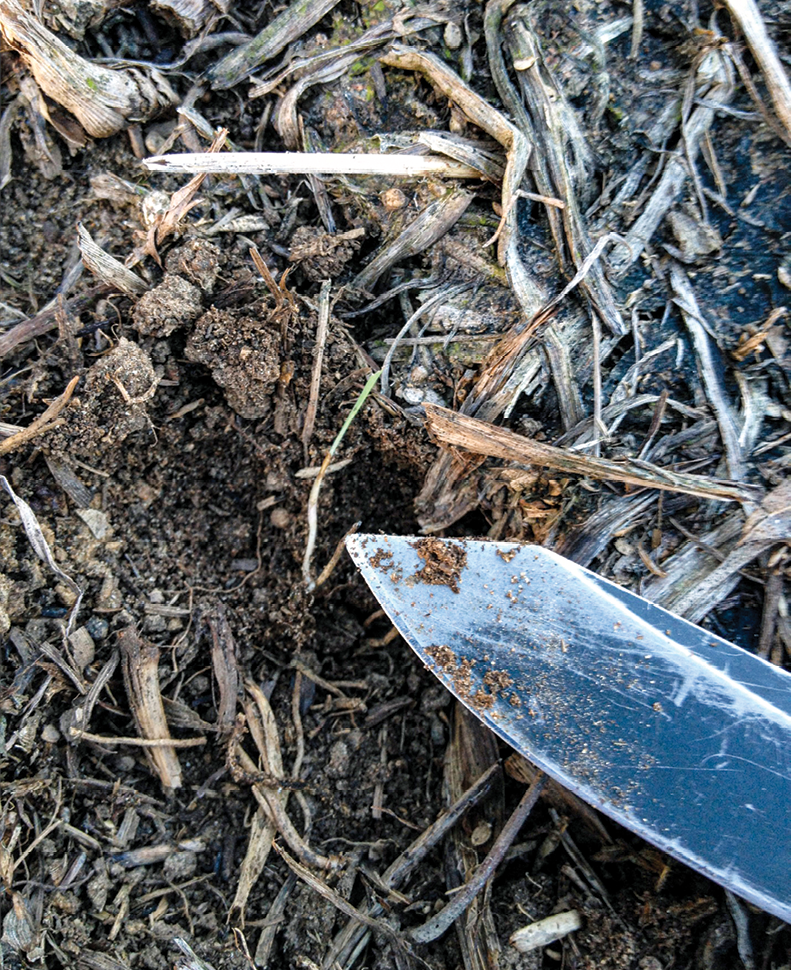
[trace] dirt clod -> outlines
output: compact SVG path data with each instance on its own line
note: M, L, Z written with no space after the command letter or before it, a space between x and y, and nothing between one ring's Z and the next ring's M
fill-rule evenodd
M199 238L188 239L188 240L168 253L165 262L166 272L184 277L208 295L212 294L224 261L222 251L211 241Z
M133 315L133 326L143 335L164 337L176 330L196 320L203 310L201 292L197 287L180 276L166 274L160 284L142 296L135 308Z
M148 411L157 389L158 377L149 354L137 344L123 337L114 348L91 365L86 374L84 386L78 386L79 399L66 411L66 423L45 437L46 446L53 455L75 456L88 460L96 460L98 455L103 468L108 472L122 460L122 447L130 436L152 430Z
M250 419L259 419L271 413L273 405L272 397L281 374L279 335L267 324L266 309L262 307L262 317L252 316L249 308L244 311L210 309L197 322L187 342L185 353L188 360L207 366L218 385L224 389L229 404L240 416Z
M334 235L305 226L296 228L290 243L290 261L298 265L309 281L314 282L334 278L342 274L359 249L364 231L361 229Z

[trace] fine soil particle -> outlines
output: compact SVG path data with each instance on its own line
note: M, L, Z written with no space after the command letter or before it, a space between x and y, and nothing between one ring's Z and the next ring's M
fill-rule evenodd
M425 648L425 652L437 665L442 670L447 673L451 672L457 667L456 654L447 646L441 645L439 646L429 646Z
M483 713L491 709L495 702L495 697L480 687L473 692L473 671L476 661L465 657L459 660L449 646L428 646L424 652L435 663L442 673L437 674L445 681L464 704L472 710Z
M425 565L414 575L414 580L428 585L440 585L449 587L454 593L459 593L459 582L461 574L467 563L467 552L463 547L433 538L421 539L414 545L419 557L425 561Z
M490 670L484 674L483 681L486 686L493 690L500 691L506 691L514 682L512 677L504 670Z

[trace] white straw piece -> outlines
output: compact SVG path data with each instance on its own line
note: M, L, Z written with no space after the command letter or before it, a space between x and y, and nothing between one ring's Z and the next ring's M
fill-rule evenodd
M521 953L527 953L546 946L581 928L582 922L580 914L576 911L568 911L555 914L521 928L514 932L510 938L509 943Z
M148 170L172 173L193 173L268 175L379 175L398 177L418 177L431 175L454 178L481 178L481 173L466 165L436 156L418 155L380 155L361 153L288 153L223 152L219 153L190 153L155 156L144 159L143 164Z

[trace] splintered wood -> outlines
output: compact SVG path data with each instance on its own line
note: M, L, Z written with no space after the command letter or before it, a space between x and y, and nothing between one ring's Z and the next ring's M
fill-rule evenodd
M163 742L162 746L143 749L146 756L167 792L182 787L182 773L179 758L174 746L168 743L171 739L159 684L159 669L160 649L155 645L143 642L131 627L119 636L125 687L130 708L141 737L148 740Z
M528 465L537 465L601 480L621 481L627 484L680 492L702 498L744 502L754 502L761 492L737 482L719 481L701 476L685 474L634 460L619 462L584 456L525 438L505 429L479 421L438 406L425 404L427 430L440 443L476 454L502 458Z

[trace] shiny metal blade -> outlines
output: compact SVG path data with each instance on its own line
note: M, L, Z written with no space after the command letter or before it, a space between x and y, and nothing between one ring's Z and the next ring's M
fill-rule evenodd
M462 703L516 750L596 808L681 861L766 910L790 922L790 674L540 547L487 541L357 535L347 541L348 550L390 618L421 659Z

